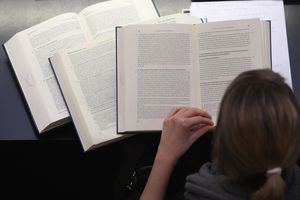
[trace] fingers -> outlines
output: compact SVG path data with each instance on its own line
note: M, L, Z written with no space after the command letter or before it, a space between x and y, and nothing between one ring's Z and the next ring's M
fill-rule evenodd
M201 116L211 119L212 118L210 114L209 114L205 111L202 110L198 108L187 108L182 112L182 116L184 117L188 117Z
M174 107L170 112L164 121L164 125L171 124L176 124L176 126L182 127L185 131L192 132L193 132L205 126L213 126L214 124L211 117L208 113L197 108L183 107Z
M198 108L189 107L185 107L181 106L183 107L173 107L167 116L167 117L171 117L175 115L181 115L183 117L188 117L186 118L197 116L202 116L210 119L212 118L210 114L205 111L202 110Z
M210 130L214 130L213 129L214 122L213 124L212 118L208 113L202 110L197 108L185 107L174 107L169 113L165 119L163 123L163 127L162 134L159 146L159 152L175 152L174 154L176 158L180 157L197 139ZM168 149L172 149L171 151Z
M204 117L200 116L194 116L196 117L186 118L184 122L186 127L187 127L191 130L200 128L200 127L208 125L212 126L214 125L213 121L209 118Z
M183 108L184 107L173 107L166 117L167 118L168 118L176 114L179 110Z

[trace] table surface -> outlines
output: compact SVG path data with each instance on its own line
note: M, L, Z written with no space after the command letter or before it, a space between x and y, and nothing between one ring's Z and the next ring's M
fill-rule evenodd
M94 198L103 199L120 199L129 181L134 169L142 164L149 163L153 161L157 146L159 142L159 134L151 135L139 135L103 147L87 153L83 153L75 129L71 123L41 136L36 130L21 92L3 49L0 49L0 156L1 160L0 171L0 179L3 184L1 192L2 196L10 195L10 199L31 199L48 197L54 199L66 197L68 199L90 199ZM94 0L0 0L0 44L4 43L16 33L49 18L68 11L78 11L87 6L100 1ZM289 1L285 6L286 22L293 84L298 100L300 96L300 69L296 66L300 65L300 57L296 55L300 50L300 45L297 41L300 34L300 28L297 21L300 17L300 7L297 2ZM210 159L210 153L211 140L210 135L206 135L195 143L183 158L178 163L173 178L175 178L172 182L184 182L185 176L196 171L200 164ZM189 8L190 0L153 0L161 16L179 12L184 8Z
M9 61L2 47L0 50L0 102L0 140L63 140L78 140L74 126L70 123L47 133L43 135L39 135L34 125L24 98L15 76L9 64ZM0 13L0 43L3 44L16 33L59 14L72 11L77 12L89 5L99 2L99 0L88 0L84 1L80 0L46 0L40 1L28 0L24 1L12 0L2 0L0 3L1 12ZM299 100L300 97L300 70L298 66L300 63L300 57L296 55L300 52L298 38L300 34L300 27L297 20L300 18L300 5L293 1L286 1L285 8L286 21L289 49L290 60L292 76L294 90ZM152 0L161 16L180 12L184 8L189 8L190 4L190 0Z

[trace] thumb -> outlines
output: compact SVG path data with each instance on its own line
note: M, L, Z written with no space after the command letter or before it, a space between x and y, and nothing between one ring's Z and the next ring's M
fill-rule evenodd
M208 125L204 126L194 131L193 135L191 139L192 139L192 142L194 142L203 135L208 132L213 130L214 128L215 127L211 125Z

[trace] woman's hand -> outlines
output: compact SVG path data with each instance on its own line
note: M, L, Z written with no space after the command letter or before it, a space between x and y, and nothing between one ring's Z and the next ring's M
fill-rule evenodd
M208 113L197 108L185 107L174 107L167 116L164 121L162 133L157 155L161 159L168 161L177 161L189 148L198 138L215 127L211 117Z
M167 188L167 185L173 169L175 166L177 161L188 149L198 138L208 131L213 129L213 123L210 115L202 110L195 108L181 107L173 108L164 121L162 134L160 142L153 166L149 177L146 185L140 199L143 200L160 200L164 199Z

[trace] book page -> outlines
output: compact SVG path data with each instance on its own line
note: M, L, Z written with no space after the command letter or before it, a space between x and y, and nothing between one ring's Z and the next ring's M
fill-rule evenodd
M200 91L199 102L201 102L201 107L213 116L213 119L216 120L221 99L229 83L240 73L244 71L258 68L271 67L263 65L265 64L263 57L264 40L262 38L262 26L260 20L256 19L251 20L244 20L216 22L201 24L201 26L195 26L196 34L195 36L196 40L195 42L197 51L197 57L195 55L198 71Z
M160 25L127 26L124 30L120 29L122 34L119 39L119 32L117 33L118 41L122 42L122 46L118 46L118 67L124 74L121 81L120 89L125 92L119 95L124 95L123 114L117 115L124 119L117 122L124 122L124 127L121 123L119 132L126 131L151 130L161 130L162 126L162 120L174 105L195 105L196 101L193 94L194 86L193 82L194 80L193 74L191 48L192 44L191 33L191 26L182 24L178 25L166 24Z
M292 87L292 79L291 75L288 45L287 37L285 16L284 9L284 1L280 0L271 0L267 1L232 1L198 2L191 2L191 15L201 18L206 18L208 22L230 20L244 19L255 18L259 18L262 20L270 20L271 22L272 57L272 70L281 74L285 79L288 84Z
M141 21L139 24L177 24L175 23L182 24L196 24L203 23L198 18L188 15L180 13L175 13L177 14L168 15L153 19ZM125 104L124 106L126 90L125 92L124 71L126 70L122 68L118 68L119 72L117 73L118 79L118 83L121 83L117 86L120 88L117 92L119 93L117 101L118 101L118 113L125 113L125 106L126 108ZM123 120L124 118L119 116L118 121L118 132L124 129L123 125L125 124ZM122 38L121 40L118 40L118 44L119 48L124 46ZM119 62L122 64L124 61L120 58L124 56L118 56ZM122 28L118 30L122 36ZM157 123L160 123L159 120L156 119ZM163 115L165 114L160 114Z
M176 14L167 15L165 16L161 16L161 17L148 20L144 20L137 23L139 24L175 24L173 23L180 24L199 24L203 22L198 18L190 15L180 13L176 13Z
M64 52L57 53L53 58L50 58L62 90L76 128L82 143L85 150L88 150L92 146L118 138L121 136L116 134L116 73L115 62L115 39L100 41L97 45L75 50L68 53ZM59 58L62 62L56 62Z
M24 93L34 119L39 131L42 132L50 122L54 122L58 120L69 116L68 112L52 70L49 63L48 58L52 56L57 50L64 48L68 48L83 45L86 41L84 33L80 26L77 14L73 13L68 13L53 18L20 32L5 44L10 59ZM43 122L43 126L39 124Z
M90 6L81 11L79 15L81 18L82 24L84 24L87 29L89 29L90 34L90 38L93 40L101 38L104 39L104 37L109 38L112 33L114 36L115 27L117 26L124 25L137 22L141 20L146 20L159 17L151 0L114 0L105 2L104 2Z

